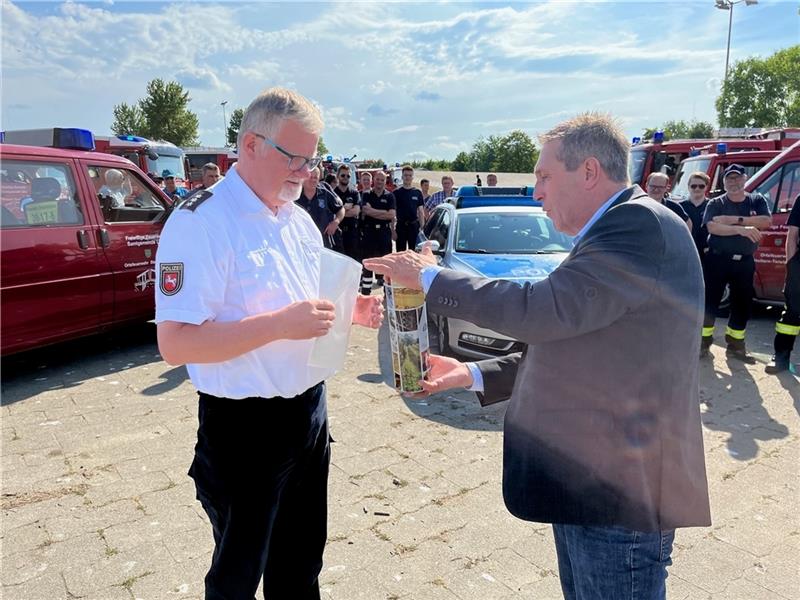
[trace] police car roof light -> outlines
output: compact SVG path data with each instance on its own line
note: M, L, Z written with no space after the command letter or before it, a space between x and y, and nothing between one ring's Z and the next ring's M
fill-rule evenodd
M653 142L656 143L660 143L664 141L664 134L663 130L658 130L654 133L653 138Z
M717 144L716 149L718 154L726 154L728 150L728 144L723 142Z
M150 142L145 138L128 134L121 134L116 137L122 141L142 143Z
M640 143L641 141L641 137L636 136L632 138L632 145L636 145Z
M690 158L691 157L698 156L701 154L700 150L696 148L692 148L689 153Z
M4 132L3 139L4 143L34 146L93 151L95 147L94 135L91 131L77 128L42 128L44 129L14 130Z

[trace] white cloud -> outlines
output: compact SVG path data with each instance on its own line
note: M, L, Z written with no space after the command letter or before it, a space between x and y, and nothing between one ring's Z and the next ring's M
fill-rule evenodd
M413 132L417 131L420 127L419 125L409 125L407 126L399 127L399 128L387 131L386 134L401 133L406 133Z

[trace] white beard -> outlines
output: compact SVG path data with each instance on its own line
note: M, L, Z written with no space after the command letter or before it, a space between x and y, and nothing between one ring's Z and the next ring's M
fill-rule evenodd
M302 184L296 184L284 183L281 188L277 196L278 200L285 203L293 202L299 198L302 188Z

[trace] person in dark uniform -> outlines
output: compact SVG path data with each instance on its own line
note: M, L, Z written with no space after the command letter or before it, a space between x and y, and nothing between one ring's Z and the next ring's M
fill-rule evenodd
M402 169L402 186L394 190L394 194L397 210L396 235L396 250L400 252L408 249L414 249L419 231L424 224L424 205L422 191L412 186L414 171L411 166L405 165Z
M681 207L689 217L692 229L692 236L702 263L704 263L708 240L708 232L706 227L703 223L703 219L708 200L706 196L710 181L710 179L707 174L701 171L698 171L691 174L688 181L689 198L680 202Z
M781 318L775 323L776 334L774 340L774 355L765 369L766 373L775 374L788 371L790 367L790 356L797 337L800 333L800 194L795 199L787 221L786 262L786 277L784 289L785 303Z
M317 168L312 170L308 178L303 182L301 194L295 202L309 213L320 231L326 248L342 252L342 236L339 226L344 217L345 211L342 202L329 186L319 181L321 171Z
M373 177L373 186L372 190L362 195L362 203L361 210L363 217L363 250L362 255L364 259L382 256L392 252L392 243L390 225L396 214L395 196L385 190L386 176L385 172L376 172ZM373 281L373 273L365 268L362 270L361 293L368 296L371 292Z
M655 172L649 175L646 182L646 191L651 198L664 205L683 220L691 230L691 225L688 214L680 205L669 197L669 186L670 188L669 178L665 173Z
M328 333L336 316L334 303L318 299L323 239L312 218L294 202L304 181L320 160L315 155L323 122L317 106L293 91L273 87L259 95L244 112L238 136L238 161L220 182L172 212L164 227L157 253L156 319L159 350L166 363L185 366L199 395L197 441L190 471L198 498L210 521L215 545L205 583L205 600L254 600L260 585L267 600L320 600L319 579L327 535L327 486L330 458L325 379L333 372L309 366L315 339ZM352 322L376 328L383 319L380 299L358 296Z
M342 164L337 169L337 184L334 191L344 205L344 216L340 226L342 237L343 253L355 260L360 260L359 226L360 204L360 197L357 191L350 186L351 172L347 165Z
M712 344L716 313L727 284L730 289L730 314L725 336L728 356L752 364L756 360L746 352L745 341L746 326L750 315L751 303L754 292L753 279L755 270L754 255L761 238L761 231L771 226L770 210L763 195L745 192L745 170L741 165L731 164L725 170L723 176L724 194L711 200L705 210L703 224L707 226L709 235L704 276L706 292L705 299L705 314L700 355L706 357Z

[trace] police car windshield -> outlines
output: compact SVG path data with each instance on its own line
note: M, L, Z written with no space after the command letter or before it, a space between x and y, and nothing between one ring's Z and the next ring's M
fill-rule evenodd
M671 193L670 195L685 199L689 197L689 180L691 173L699 171L706 172L711 161L711 158L693 158L684 160L680 165L676 174Z
M478 213L457 215L457 225L455 247L455 252L490 254L543 254L569 252L573 245L571 237L557 231L548 217L543 214L505 213Z

